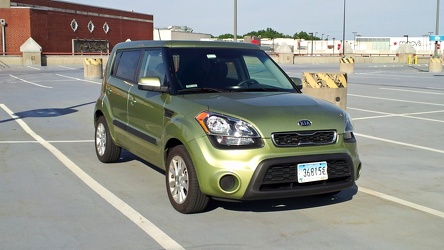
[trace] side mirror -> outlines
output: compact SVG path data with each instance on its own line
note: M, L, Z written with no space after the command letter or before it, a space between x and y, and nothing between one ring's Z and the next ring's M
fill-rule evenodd
M302 90L302 82L301 78L295 77L290 77L293 82L299 90Z
M164 86L161 86L161 82L159 77L154 77L144 77L139 79L138 85L138 89L142 90L149 91L166 92L168 88Z

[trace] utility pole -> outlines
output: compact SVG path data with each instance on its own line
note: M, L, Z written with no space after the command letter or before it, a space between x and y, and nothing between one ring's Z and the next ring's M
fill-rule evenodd
M346 57L345 52L345 46L346 42L345 37L346 21L346 0L344 0L343 3L343 37L342 42L343 40L342 49L343 49L342 54L344 58Z
M234 42L237 42L237 0L234 0Z
M439 34L439 20L440 4L440 0L437 0L436 18L436 26L435 35L438 36ZM436 58L439 57L438 54L438 41L435 41L434 57Z
M311 37L311 56L313 56L313 33L309 33Z

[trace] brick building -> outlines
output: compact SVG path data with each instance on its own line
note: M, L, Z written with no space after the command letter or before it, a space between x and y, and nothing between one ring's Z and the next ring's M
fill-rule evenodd
M0 24L1 31L0 49L3 54L20 54L20 48L30 37L41 46L43 54L60 53L107 52L112 49L115 45L128 39L135 40L153 40L153 16L149 14L144 14L77 4L64 1L52 0L0 0Z

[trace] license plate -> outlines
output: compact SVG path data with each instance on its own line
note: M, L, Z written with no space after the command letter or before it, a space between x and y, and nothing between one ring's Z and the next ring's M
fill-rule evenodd
M299 164L297 165L298 173L298 183L303 183L317 181L324 180L328 179L327 166L327 162L323 161L325 162L305 163Z

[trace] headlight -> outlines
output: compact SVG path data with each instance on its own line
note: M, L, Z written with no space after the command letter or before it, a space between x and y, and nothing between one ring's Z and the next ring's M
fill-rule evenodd
M348 113L345 113L345 118L344 141L349 142L355 142L355 138L353 133L354 129L351 117L350 116Z
M196 119L208 136L213 145L217 148L229 148L233 147L248 148L257 148L263 146L263 142L255 128L247 122L239 119L215 113L204 111L197 116Z

